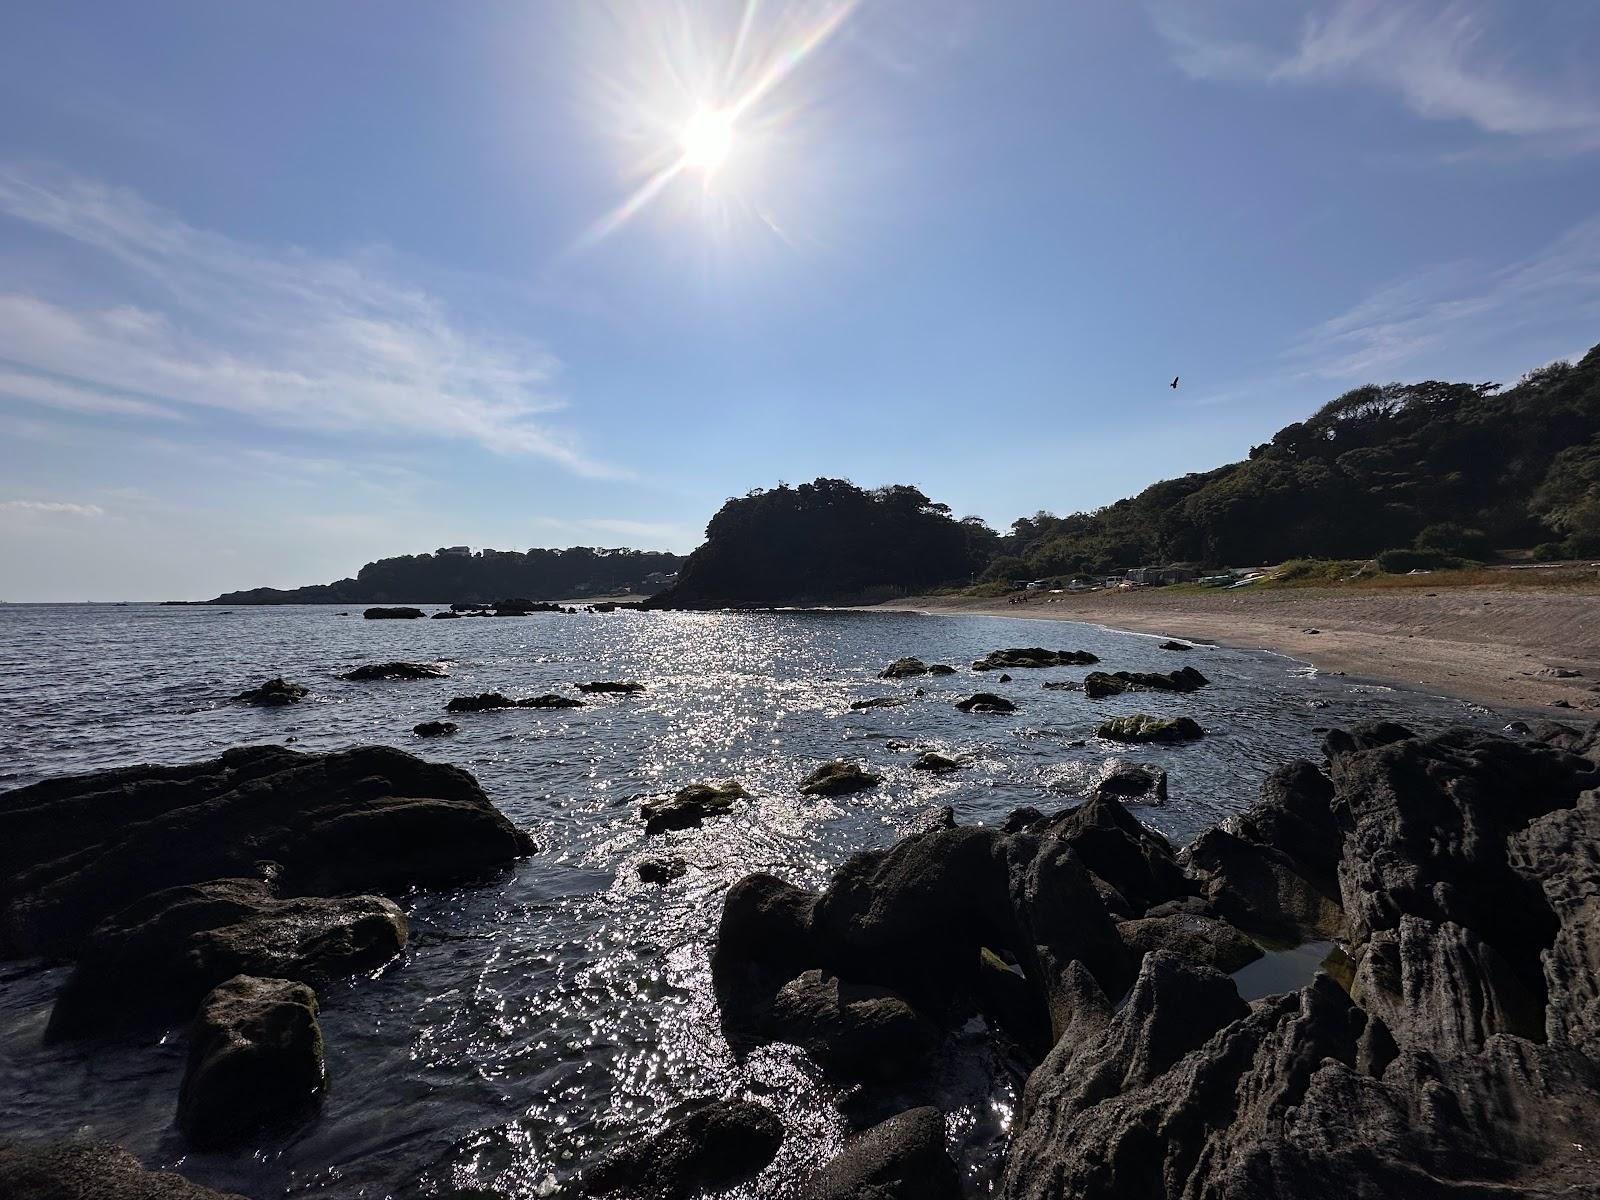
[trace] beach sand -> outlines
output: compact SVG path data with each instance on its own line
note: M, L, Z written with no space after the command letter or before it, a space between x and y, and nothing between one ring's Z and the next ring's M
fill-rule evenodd
M1411 686L1491 705L1547 710L1550 719L1585 721L1600 717L1600 592L1476 586L1425 589L1291 588L1255 590L1150 589L1053 594L1027 593L1025 602L958 596L908 597L877 608L1088 622L1118 629L1284 652L1327 671ZM1578 671L1578 677L1557 677L1559 671Z

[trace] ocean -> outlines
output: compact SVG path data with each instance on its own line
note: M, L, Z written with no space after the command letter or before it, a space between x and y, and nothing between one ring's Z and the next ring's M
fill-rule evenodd
M1201 646L1186 654L1158 648L1162 639L1051 620L858 612L540 614L521 618L366 622L359 607L0 606L0 789L129 763L193 761L232 746L285 741L310 752L380 742L470 770L502 812L536 838L541 852L485 885L398 897L412 921L408 950L377 975L320 993L331 1084L320 1116L294 1132L238 1155L191 1154L172 1124L185 1050L181 1029L152 1040L42 1046L49 1004L66 968L37 962L0 962L0 1135L105 1137L199 1182L252 1197L573 1196L583 1165L654 1128L696 1098L746 1094L779 1108L789 1134L775 1163L733 1197L783 1197L843 1140L840 1096L796 1050L773 1045L737 1063L720 1037L708 963L724 890L757 869L817 888L852 851L886 845L952 806L958 822L996 824L1021 805L1050 811L1076 802L1115 760L1159 764L1171 777L1167 805L1138 807L1138 817L1179 844L1252 802L1266 773L1293 756L1316 757L1322 729L1382 716L1427 731L1458 723L1498 729L1506 718L1477 705L1325 675L1275 653ZM940 1070L940 1102L972 1196L985 1195L1021 1082L1017 1067L971 1026L951 1034ZM642 694L587 697L585 708L459 714L454 738L419 740L410 731L458 694L566 692L583 680L641 680ZM701 828L646 838L638 797L733 778L753 797ZM1169 670L1188 664L1212 683L1191 695L1133 694L1098 700L1040 684L1101 670ZM1208 736L1181 747L1114 747L1093 734L1105 716L1138 711L1195 717ZM1102 665L1014 671L1010 684L966 667L991 649L1038 645L1094 651ZM884 775L881 787L837 799L801 797L795 784L818 763L843 756ZM356 684L335 678L358 664L392 659L446 663L447 679ZM275 710L237 705L230 697L279 674L312 688L304 703ZM957 675L887 681L876 672L905 654L960 667ZM638 862L667 853L687 859L689 874L663 887L639 882ZM975 690L998 691L1018 704L1016 714L962 714L952 701ZM909 767L922 748L972 756L962 771L936 777ZM851 712L850 701L899 693L913 698L902 706Z

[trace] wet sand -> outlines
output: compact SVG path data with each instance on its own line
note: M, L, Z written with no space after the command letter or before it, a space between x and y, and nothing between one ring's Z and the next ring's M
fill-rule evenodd
M1600 592L1476 586L1445 588L1431 594L1420 588L1372 589L1303 588L1260 590L1146 590L1052 595L1029 592L1025 601L955 596L912 597L884 604L880 608L1089 622L1123 630L1279 651L1310 662L1320 669L1411 686L1487 704L1528 709L1548 708L1552 720L1600 718ZM1558 677L1560 671L1579 671L1577 677Z

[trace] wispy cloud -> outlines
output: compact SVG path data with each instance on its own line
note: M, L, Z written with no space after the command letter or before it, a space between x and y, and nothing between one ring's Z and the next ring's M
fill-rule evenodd
M258 246L194 227L131 193L52 169L0 163L0 215L68 240L110 269L102 289L88 296L0 291L0 396L60 409L172 420L218 409L297 430L475 442L496 452L538 455L584 475L614 475L543 418L564 406L554 389L560 363L538 344L476 332L455 322L437 297L391 277L378 253L332 257Z
M1568 45L1545 46L1536 66L1521 65L1504 47L1515 43L1514 33L1533 28L1523 5L1502 0L1324 0L1298 27L1271 41L1260 36L1288 6L1269 10L1238 0L1149 0L1153 21L1181 69L1194 78L1283 85L1360 84L1393 94L1421 118L1467 122L1482 133L1552 152L1577 153L1600 149L1600 89L1595 86L1591 58ZM1570 72L1559 65L1569 53L1574 61ZM1545 13L1547 19L1560 21L1560 14Z
M104 516L104 509L98 505L66 502L13 499L0 502L0 511L10 511L35 514L55 514L94 518Z
M1549 328L1558 317L1563 325L1593 328L1600 337L1600 215L1580 223L1524 262L1485 268L1481 264L1457 263L1436 267L1387 284L1313 330L1290 351L1289 360L1306 373L1329 379L1374 379L1433 357L1525 332Z

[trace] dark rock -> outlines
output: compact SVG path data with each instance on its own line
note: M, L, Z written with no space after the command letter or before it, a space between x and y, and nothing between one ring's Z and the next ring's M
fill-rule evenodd
M402 680L432 679L443 678L447 673L442 665L395 661L391 662L362 665L340 676L342 680L353 681Z
M1171 651L1187 651L1192 649L1192 646L1175 640L1168 640L1160 643L1159 648Z
M712 957L712 974L725 1036L737 1052L765 1042L771 1001L779 987L818 963L820 956L811 925L818 896L768 874L760 873L741 878L726 894Z
M852 702L848 707L853 711L857 711L877 708L898 707L908 703L908 696L886 696L869 698Z
M1011 676L1008 674L1001 674L997 679L997 683L1008 683L1013 681Z
M955 707L963 712L976 713L1011 713L1016 711L1016 705L1007 699L992 693L978 692L955 702Z
M1136 803L1160 806L1165 805L1168 794L1168 778L1165 770L1154 765L1135 763L1118 763L1095 785L1098 793L1116 798L1124 803Z
M1110 740L1132 743L1174 743L1204 737L1204 730L1189 717L1160 718L1140 713L1110 718L1097 729L1097 736Z
M0 1143L0 1195L7 1200L246 1200L237 1194L219 1192L191 1183L175 1173L146 1170L135 1156L123 1148L106 1143L80 1142Z
M1022 668L1043 668L1070 665L1087 665L1099 662L1098 657L1088 651L1052 650L1041 648L1014 648L994 651L971 664L974 671Z
M1151 916L1119 923L1118 929L1126 945L1139 956L1159 950L1165 951L1191 965L1204 966L1229 975L1262 956L1262 950L1258 944L1226 923L1207 916L1181 914L1164 916Z
M363 617L367 619L417 619L426 616L421 610L411 607L375 607L366 609L363 613Z
M1082 691L1082 682L1075 680L1055 680L1053 681L1044 681L1041 685L1042 689L1065 691Z
M638 876L642 882L659 885L663 885L684 876L688 870L688 863L680 857L673 856L662 858L648 859L639 863L637 870Z
M635 694L645 690L645 684L635 681L593 681L585 683L581 682L577 684L579 691L588 694Z
M315 992L308 986L286 980L239 975L218 986L203 999L189 1031L189 1055L178 1104L178 1124L194 1146L213 1149L234 1146L304 1117L319 1101L326 1074Z
M1203 674L1191 667L1183 667L1168 674L1118 671L1114 673L1092 672L1083 679L1081 686L1090 699L1120 694L1130 691L1146 691L1151 690L1181 692L1189 692L1208 685L1209 681Z
M841 760L834 760L818 767L800 782L799 790L802 794L811 795L836 796L869 789L881 783L882 777L863 768L857 764Z
M405 947L406 919L394 903L377 896L277 898L269 885L257 879L224 879L156 891L99 924L81 945L77 964L59 992L47 1029L48 1040L110 1035L154 1027L187 1018L209 991L236 975L256 975L303 981L315 987L384 965Z
M457 732L458 727L455 722L445 721L430 721L420 723L414 727L413 733L421 737L433 737L448 736Z
M904 657L896 660L878 674L880 678L890 679L925 675L929 673L928 665L918 658L914 657Z
M669 831L700 827L704 819L725 814L732 809L733 801L748 797L748 792L735 780L718 785L695 783L680 789L670 797L645 802L640 809L645 822L647 836Z
M309 694L309 689L301 684L276 677L253 689L246 690L235 697L236 702L267 707L283 706L298 703Z
M625 1191L629 1200L686 1200L703 1192L723 1190L756 1176L776 1155L785 1134L778 1116L764 1105L744 1100L723 1100L704 1105L652 1137L632 1143L587 1173L585 1184L590 1195L604 1195Z
M841 1153L806 1185L805 1200L959 1200L961 1193L958 1170L945 1147L945 1120L937 1108L925 1107L902 1112L852 1138Z
M845 982L822 970L812 968L780 987L771 1005L770 1034L776 1040L798 1045L832 1076L843 1081L896 1078L926 1068L927 1057L938 1041L938 1030L914 1010L902 997L885 988Z
M459 612L448 610L442 610L431 615L431 619L457 619L461 618L463 614Z
M493 692L470 696L461 696L450 699L445 708L449 712L478 712L517 707L517 702L502 693Z
M941 676L956 674L956 668L946 664L929 664L927 670L928 675Z
M1194 888L1179 867L1170 845L1161 835L1144 827L1124 806L1117 797L1101 790L1080 806L1031 827L1029 832L1067 842L1089 873L1112 886L1134 915L1142 914L1149 907L1190 893Z
M1032 805L1016 809L1008 815L1002 825L1002 833L1014 833L1029 829L1046 821L1046 815Z
M516 701L516 707L523 708L548 709L567 709L585 706L585 702L577 699L552 693L542 695Z
M935 751L924 751L911 765L911 769L928 771L936 773L947 773L958 769L962 764L959 758L952 758Z
M278 884L284 895L388 892L472 878L533 851L532 842L495 810L469 773L385 747L364 747L327 754L304 753L276 745L227 750L220 758L176 766L141 766L45 781L0 796L0 953L69 955L97 922L158 889L254 874L263 859L279 864Z

